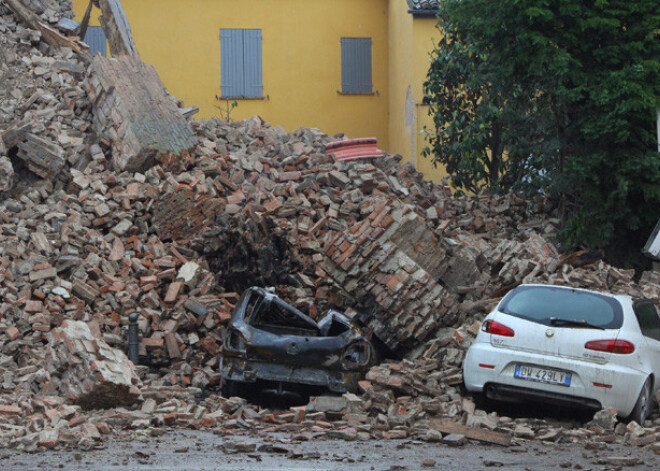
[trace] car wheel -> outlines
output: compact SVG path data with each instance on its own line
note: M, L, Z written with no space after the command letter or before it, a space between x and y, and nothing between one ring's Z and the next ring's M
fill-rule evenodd
M484 410L488 407L489 403L489 401L485 392L472 392L472 400L475 404L475 408L478 409Z
M652 389L651 378L649 377L644 384L641 391L632 413L629 417L630 420L635 420L639 424L643 426L645 420L650 414L652 406L652 400L651 393Z

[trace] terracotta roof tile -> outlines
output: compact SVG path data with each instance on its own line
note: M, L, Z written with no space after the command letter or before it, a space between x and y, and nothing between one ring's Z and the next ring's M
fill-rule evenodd
M408 5L411 10L433 10L437 9L440 0L407 0Z

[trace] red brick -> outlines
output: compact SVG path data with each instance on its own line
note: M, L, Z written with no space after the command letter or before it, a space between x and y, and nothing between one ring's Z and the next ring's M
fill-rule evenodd
M13 341L17 339L20 335L20 333L18 329L14 327L8 327L5 332L9 337L10 341Z
M184 281L175 281L170 284L166 293L164 300L167 303L173 303L176 301L180 291L184 284Z
M403 286L400 280L398 279L394 276L392 276L387 283L387 287L393 292L397 293L402 286Z
M18 416L22 415L22 411L19 407L11 405L0 405L0 415L7 416Z
M393 222L394 224L394 219L389 215L387 215L382 221L380 225L382 228L386 229L392 225Z
M144 341L146 347L151 348L162 348L164 345L164 339L162 338L155 337L145 338Z
M358 381L358 385L359 389L363 392L366 392L374 388L371 382L366 380L360 380L362 381Z

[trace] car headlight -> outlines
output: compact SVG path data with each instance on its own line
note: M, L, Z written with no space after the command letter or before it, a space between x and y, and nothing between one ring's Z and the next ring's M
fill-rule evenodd
M371 349L368 343L364 341L356 341L349 345L344 352L342 359L342 367L346 369L355 369L367 365L371 359Z

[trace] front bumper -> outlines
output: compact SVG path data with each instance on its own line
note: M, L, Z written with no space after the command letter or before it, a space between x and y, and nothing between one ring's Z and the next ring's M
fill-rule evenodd
M610 362L603 365L590 362L518 351L493 346L489 343L475 343L469 349L464 362L464 378L466 389L470 391L481 392L489 389L501 398L512 397L526 397L532 400L549 401L589 407L615 408L621 416L627 416L632 412L643 383L646 379L644 374L637 370ZM570 386L555 385L530 381L513 377L516 364L532 365L570 372L572 376ZM607 385L611 388L594 386L594 383ZM493 368L479 366L487 365Z
M260 361L247 360L235 357L222 357L220 365L220 369L223 380L227 380L242 382L255 382L259 380L327 387L330 391L341 393L349 391L353 392L357 390L357 384L364 374L358 371L351 372L331 370L320 368L305 367L271 363Z

